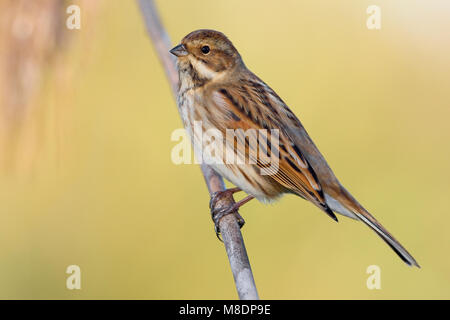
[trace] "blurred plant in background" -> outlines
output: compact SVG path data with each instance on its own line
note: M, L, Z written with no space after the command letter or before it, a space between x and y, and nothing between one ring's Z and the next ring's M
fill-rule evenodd
M46 82L46 78L52 78L52 82L58 85L57 91L61 97L70 93L70 81L74 71L72 65L65 60L70 44L78 34L66 28L66 8L69 2L62 0L2 0L0 4L0 165L1 172L30 172L42 146L45 142L42 132L46 124L53 130L54 138L58 139L58 129L61 125L61 115L64 110L64 105L59 105L55 108L52 123L45 123L43 114L50 112L48 105L40 103L40 95ZM102 1L85 1L77 2L83 6L83 14L90 16L95 15ZM64 103L61 99L57 104Z

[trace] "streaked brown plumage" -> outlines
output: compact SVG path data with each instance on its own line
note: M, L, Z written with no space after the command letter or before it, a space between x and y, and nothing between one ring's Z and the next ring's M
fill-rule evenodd
M362 221L375 231L408 265L418 266L417 262L381 224L355 200L347 190L340 184L324 158L314 144L298 119L274 91L246 67L239 53L224 34L211 30L197 30L184 37L181 44L171 50L177 58L180 81L178 96L178 104L182 112L184 124L198 153L204 155L205 142L193 128L195 121L201 122L203 132L213 127L221 132L225 138L227 129L268 129L267 140L271 138L270 129L279 129L279 169L270 175L262 175L260 170L264 165L265 161L258 155L254 164L223 163L211 165L216 171L249 195L240 205L254 197L263 202L271 201L286 193L293 193L311 202L337 221L334 212ZM244 156L250 156L252 145L245 137L236 141L237 145L241 144L242 150L235 146L235 139L231 144L224 141L223 146L226 150L236 154L244 152ZM257 136L249 138L262 139Z

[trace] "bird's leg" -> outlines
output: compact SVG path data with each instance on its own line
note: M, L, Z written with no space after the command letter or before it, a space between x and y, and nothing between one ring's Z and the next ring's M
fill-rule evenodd
M220 219L229 214L233 214L236 216L238 223L241 228L245 224L245 220L242 218L238 212L238 209L243 205L253 199L255 197L250 195L230 206L222 208L217 209L213 208L212 211L212 218L215 224L215 229L217 237L221 240L219 236L220 230L219 225Z

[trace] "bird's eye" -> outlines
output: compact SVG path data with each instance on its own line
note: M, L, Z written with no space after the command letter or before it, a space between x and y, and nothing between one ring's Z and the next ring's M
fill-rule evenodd
M208 46L203 46L201 49L202 53L204 54L208 54L210 51L210 47Z

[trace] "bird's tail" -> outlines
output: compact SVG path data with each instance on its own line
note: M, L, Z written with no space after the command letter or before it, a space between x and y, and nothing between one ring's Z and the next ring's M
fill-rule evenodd
M354 212L356 216L373 230L391 247L404 262L410 266L415 266L420 268L419 264L416 261L411 255L392 235L369 213L364 210L366 212Z
M348 191L342 188L342 193L339 202L341 206L345 207L347 214L344 215L350 216L348 211L350 211L357 219L362 221L379 235L395 252L404 262L410 266L415 266L420 268L419 264L416 261L408 251L386 230L377 220L354 199Z

